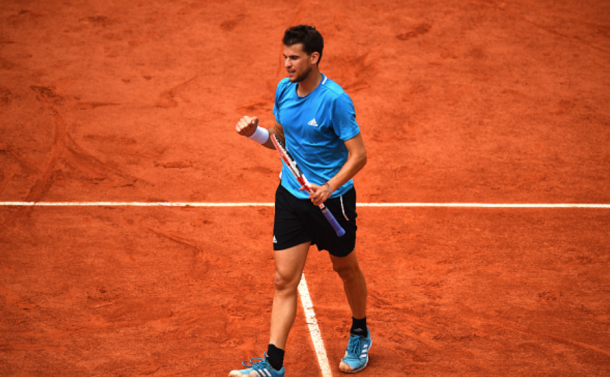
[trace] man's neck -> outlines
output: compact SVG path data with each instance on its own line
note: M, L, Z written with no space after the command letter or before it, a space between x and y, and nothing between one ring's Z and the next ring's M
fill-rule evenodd
M305 97L317 88L322 80L322 76L319 71L320 70L313 68L310 73L306 79L298 83L297 92L298 97Z

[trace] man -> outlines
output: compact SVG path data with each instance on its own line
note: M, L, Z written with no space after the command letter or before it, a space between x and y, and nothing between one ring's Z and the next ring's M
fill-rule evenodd
M271 149L275 148L268 134L275 134L282 140L310 182L313 193L309 194L303 190L284 164L281 176L281 183L276 192L274 234L275 265L275 292L272 309L269 346L264 358L242 362L247 369L231 371L230 377L250 376L283 377L285 372L283 365L284 351L289 332L295 320L298 297L297 290L310 246L314 244L321 250L328 250L334 269L342 279L353 318L349 342L346 353L340 364L340 370L347 373L356 373L368 364L368 351L372 343L366 323L367 286L354 252L356 231L356 197L352 178L367 162L366 152L355 116L353 103L341 87L319 72L319 65L323 49L323 38L314 27L300 25L286 30L283 38L285 67L289 76L278 83L274 107L275 123L269 130L258 126L258 118L245 116L237 124L235 131ZM338 237L317 206L322 203L326 205L346 232L344 236Z

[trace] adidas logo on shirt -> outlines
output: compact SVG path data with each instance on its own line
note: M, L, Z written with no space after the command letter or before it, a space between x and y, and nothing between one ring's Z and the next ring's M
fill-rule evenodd
M318 125L315 119L316 118L312 119L312 120L308 122L308 125L315 127L318 127Z

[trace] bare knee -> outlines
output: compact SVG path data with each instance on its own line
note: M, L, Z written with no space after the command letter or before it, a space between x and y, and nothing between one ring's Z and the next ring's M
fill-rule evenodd
M293 292L295 293L298 287L299 279L294 277L284 276L280 272L276 271L274 278L275 292L289 294Z
M360 269L358 264L352 264L344 265L334 264L333 269L340 277L344 282L350 282L355 280L361 277L362 273Z

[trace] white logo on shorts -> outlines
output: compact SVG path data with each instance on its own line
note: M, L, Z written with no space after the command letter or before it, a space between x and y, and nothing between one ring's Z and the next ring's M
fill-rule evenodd
M273 243L276 244L277 244L277 240L274 234L273 239Z

